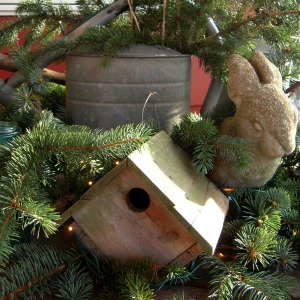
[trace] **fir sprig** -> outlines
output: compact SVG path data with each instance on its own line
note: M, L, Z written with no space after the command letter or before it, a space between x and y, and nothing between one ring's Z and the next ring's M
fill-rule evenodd
M199 114L194 113L190 114L186 114L182 115L179 122L173 126L171 135L172 139L184 149L191 157L199 172L206 175L213 167L218 153L223 158L230 162L241 171L247 169L252 160L250 152L245 141L241 138L221 135L218 134L218 128L210 118L202 118Z
M10 299L16 296L28 296L33 295L33 292L39 292L43 294L46 288L51 282L52 277L60 273L66 268L66 264L61 259L62 252L59 250L50 246L41 246L26 244L21 244L16 247L14 254L10 256L10 263L1 274L0 279L0 295L1 299Z
M279 236L277 236L276 241L276 245L275 254L274 258L272 262L272 267L274 265L278 272L284 272L286 273L291 271L294 270L298 263L299 256L295 250L293 244L293 240L285 237Z
M0 30L5 30L6 34L1 38L0 47L1 48L18 44L19 39L18 32L26 30L24 36L25 42L22 44L28 48L40 41L52 39L58 37L60 32L59 21L63 19L66 29L74 26L80 22L83 17L78 14L72 12L70 8L67 4L61 4L57 6L53 5L51 0L46 0L42 1L36 0L26 0L18 4L16 11L18 17L16 20L10 21L1 27Z
M240 299L245 296L250 299L266 300L273 299L290 299L289 294L289 290L296 285L295 279L289 276L276 273L271 273L262 271L258 272L250 272L242 265L237 262L225 262L214 256L209 256L205 254L201 256L203 265L204 268L208 270L209 274L213 277L210 282L212 289L208 298L209 299L213 299L226 300L235 298Z
M150 286L149 282L145 281L145 279L141 276L133 271L131 271L121 280L123 299L128 299L128 300L132 299L143 300L150 300L154 299L154 291Z
M100 261L101 274L103 274L102 281L103 284L101 294L100 293L102 299L114 299L118 300L127 299L153 299L154 291L151 286L151 282L157 278L157 270L155 265L151 259L138 260L127 263L111 258Z
M9 260L5 267L1 272L0 277L0 295L1 299L6 300L14 298L21 298L33 300L38 298L43 299L48 294L56 295L58 298L82 300L87 299L91 296L93 288L91 279L88 272L79 260L70 259L70 255L68 255L61 250L50 245L28 244L23 243L14 246L14 252L10 255Z
M18 236L17 234L20 228L20 227L16 220L11 218L9 218L9 216L2 214L0 218L0 224L2 224L0 231L0 250L1 248L0 257L0 271L1 273L2 269L6 264L8 260L10 255L14 250L12 246L13 243L18 241Z
M88 299L92 296L93 288L92 280L89 273L87 271L80 263L76 265L71 265L66 271L62 273L56 281L53 287L55 291L55 296L60 299L69 300L79 300Z
M285 206L288 208L290 205L290 199L287 193L280 189L273 188L265 191L259 190L261 191L254 192L252 198L251 196L245 199L244 210L245 219L256 226L264 227L270 230L278 231L281 226L281 219L280 215L281 213L281 209Z
M238 249L242 250L238 255L242 263L246 265L246 266L250 264L253 269L259 270L261 266L265 267L269 265L273 257L276 244L275 235L277 234L273 231L269 231L264 228L258 227L252 226L254 225L247 224L240 229L237 233L235 237L234 242Z

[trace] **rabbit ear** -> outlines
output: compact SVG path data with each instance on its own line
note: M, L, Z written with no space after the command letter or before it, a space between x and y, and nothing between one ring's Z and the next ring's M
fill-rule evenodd
M276 66L268 60L262 52L254 52L250 60L250 62L253 66L254 67L259 78L261 83L266 84L274 84L281 88L282 88L282 78L280 72Z
M238 107L242 100L249 92L251 90L260 86L260 82L258 77L252 65L246 59L239 55L235 54L229 56L227 63L229 74L228 83L227 88L228 94L231 99L235 104Z

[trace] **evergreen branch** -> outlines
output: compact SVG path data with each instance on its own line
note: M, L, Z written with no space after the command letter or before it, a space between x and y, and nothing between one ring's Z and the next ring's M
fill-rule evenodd
M34 200L37 195L35 194L40 191L34 183L35 189L31 190L32 186L32 177L35 181L38 175L31 171L32 167L32 161L38 157L32 146L27 143L24 143L12 152L10 161L6 165L6 171L9 176L10 177L2 176L0 182L3 182L2 189L2 194L0 197L0 204L2 201L5 210L9 210L5 217L8 219L13 215L12 211L19 211L21 215L19 218L24 220L25 218L24 226L31 224L36 224L41 225L45 232L53 233L57 225L54 221L58 219L57 213L56 215L53 209L43 201L40 203ZM40 200L44 200L43 194Z
M277 16L285 15L298 14L300 15L300 10L285 10L287 11L268 12L264 12L256 15L252 17L249 17L239 22L237 22L233 24L229 27L225 29L219 31L218 33L208 36L202 40L202 43L206 43L207 41L212 40L224 35L231 33L245 25L251 22L257 21L259 19L274 18Z
M270 188L265 191L259 194L262 201L264 201L272 207L276 208L280 211L284 209L290 209L291 205L291 201L288 192L280 188Z
M77 265L72 265L68 267L66 271L62 273L55 283L54 288L56 290L55 294L58 298L66 300L81 300L88 299L92 296L93 288L92 281L90 277L88 272L84 271L83 266L79 264Z
M241 138L222 135L218 135L218 128L210 118L203 118L199 115L194 113L189 113L181 116L180 121L172 127L171 138L178 144L191 156L193 161L199 172L205 175L211 170L213 169L215 158L219 151L221 157L232 163L241 170L246 170L252 160L250 151L248 150L247 143Z
M121 289L122 289L123 299L135 299L152 300L154 297L154 290L150 287L150 283L145 281L145 280L140 274L136 274L136 273L132 271L127 274L126 275L120 282L122 286Z
M129 144L130 143L137 142L144 143L146 139L143 137L139 137L137 138L133 138L120 141L117 141L113 143L109 144L94 146L83 146L59 147L42 147L38 148L39 150L44 151L59 151L57 150L64 151L86 151L97 150L115 147L119 145Z
M239 297L245 296L249 299L267 300L271 300L275 298L289 300L289 288L295 285L295 281L293 277L278 274L278 273L269 274L266 272L260 272L257 274L247 274L246 276L242 276L242 280L235 283L236 285L233 294Z
M170 264L163 269L163 273L165 274L165 279L158 283L158 288L157 286L156 291L160 290L164 285L169 284L179 284L183 285L192 277L193 269L191 272L186 268L188 267L179 267L178 265ZM194 268L197 269L197 268L198 267Z
M249 152L249 147L248 142L243 139L238 137L221 135L212 140L218 150L219 155L223 159L227 159L235 168L241 172L245 172L252 162L252 156L250 150Z
M214 299L225 300L245 297L248 299L268 300L275 299L289 299L289 289L295 286L296 282L295 279L289 276L276 273L270 273L262 271L258 272L248 272L246 268L237 262L222 262L218 257L205 255L201 255L202 263L204 268L209 270L209 272L213 277L210 283L212 287L211 293L208 299Z
M7 300L11 299L15 296L23 292L27 289L32 287L32 285L36 285L41 283L43 281L62 272L65 268L66 266L67 265L63 264L52 270L46 274L32 281L30 281L25 284L21 286L18 286L15 290L11 291L8 295L6 295L1 299L3 300ZM63 298L66 299L68 298Z
M213 169L214 165L214 160L217 155L216 146L215 148L213 144L209 143L210 139L207 143L207 141L200 141L196 144L194 152L192 157L193 161L197 168L198 172L204 175L208 173L209 171Z
M17 231L18 227L16 222L14 218L13 220L10 215L6 215L4 219L0 218L0 268L0 272L1 274L1 269L9 259L9 255L14 251L13 247L11 245L12 243L17 241L18 236L17 235Z
M180 118L179 122L172 127L171 137L175 142L179 144L182 148L187 149L192 145L194 145L197 141L205 139L209 139L217 134L218 130L213 121L209 118L201 118L200 114L192 113L186 113L188 114L183 114Z
M245 221L241 219L236 219L231 221L225 222L222 232L225 236L231 237L235 236L238 231L239 231L241 227L245 225Z
M268 196L273 195L271 196L280 195L282 191L278 190L271 189L269 194L265 191L260 190L254 193L254 197L248 197L245 201L244 209L245 219L247 222L253 224L254 226L258 226L278 232L280 228L281 224L280 210L276 208L278 205L276 199L280 204L279 198L273 198L276 201L271 201L273 199ZM282 201L284 204L285 200Z
M274 265L277 270L278 271L282 271L286 273L291 271L297 267L299 256L295 250L293 248L293 244L291 240L284 237L278 236L276 240L277 241L276 245L276 249L275 252L276 252L274 260L272 261L272 265Z
M101 262L101 270L103 287L102 291L100 295L102 299L114 299L118 300L129 299L134 299L127 294L132 293L131 295L135 295L134 297L139 296L135 299L147 299L152 295L153 300L153 290L151 289L150 284L153 280L157 279L156 273L157 269L153 263L151 259L138 260L128 263L113 259L108 259Z
M289 233L290 234L294 231L292 230L299 229L300 227L300 218L299 211L294 209L289 209L285 210L282 210L281 213L281 221L282 229Z
M273 258L276 244L275 235L274 231L270 232L263 228L259 227L255 227L252 225L244 225L238 232L234 240L234 244L241 250L244 250L238 254L239 257L245 266L251 263L253 269L259 269L260 264L264 267L268 266Z
M33 244L22 244L17 246L10 258L10 263L3 272L0 277L0 295L1 299L6 300L11 299L15 296L24 296L31 289L41 287L44 285L49 285L51 279L61 272L66 268L66 264L61 260L61 251L50 246L40 246Z

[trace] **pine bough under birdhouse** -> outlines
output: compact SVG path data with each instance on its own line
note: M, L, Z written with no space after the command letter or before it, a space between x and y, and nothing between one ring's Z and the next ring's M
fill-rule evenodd
M100 256L117 258L127 262L150 257L160 267L173 263L184 265L203 252L213 253L217 244L223 225L224 218L228 208L228 199L208 179L197 172L188 156L178 147L166 133L162 131L156 135L139 150L135 151L96 183L83 195L79 201L62 215L61 223L72 216L75 221L73 225L78 236L86 246Z

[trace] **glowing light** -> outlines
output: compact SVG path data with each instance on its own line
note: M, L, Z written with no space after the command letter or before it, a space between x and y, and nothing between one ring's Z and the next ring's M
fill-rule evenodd
M119 165L120 163L121 162L117 160L116 162L115 160L115 165Z
M59 21L59 25L61 30L61 32L63 35L64 37L65 33L64 28L62 21Z
M223 192L224 191L228 193L232 192L236 189L232 188L223 188Z
M68 231L71 231L69 232L73 231L73 227L72 226L68 226Z
M88 181L88 185L91 186L93 185L93 181Z
M222 259L223 258L226 256L222 253L220 252L216 254L218 255L217 256Z

